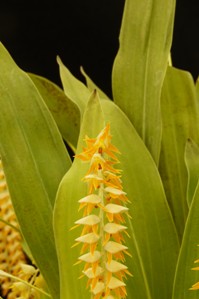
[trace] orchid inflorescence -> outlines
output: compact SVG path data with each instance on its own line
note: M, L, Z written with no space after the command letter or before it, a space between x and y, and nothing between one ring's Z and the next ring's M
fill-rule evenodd
M124 245L124 234L128 236L127 227L124 225L125 221L124 214L127 214L130 218L126 204L128 201L126 194L122 188L121 171L114 167L119 161L115 154L120 152L111 142L110 126L108 123L105 128L101 131L97 137L92 139L87 137L85 139L87 147L83 149L82 153L76 156L83 161L89 163L89 167L88 171L83 179L88 185L88 195L79 200L80 205L79 210L83 210L83 217L75 222L75 227L79 226L83 226L82 232L80 237L76 238L74 246L82 243L81 254L77 263L85 262L82 276L85 276L89 279L87 285L90 286L92 295L94 299L105 298L109 299L118 298L125 298L127 294L124 279L128 275L132 275L124 264L125 260L125 254L130 255L127 246Z
M43 278L39 272L39 269L35 266L27 263L29 262L27 256L24 251L22 245L22 238L17 219L14 210L7 185L2 163L0 158L0 284L1 294L3 298L10 299L17 299L15 298L24 299L31 299L40 298L40 292L43 292L43 290L38 288L43 282Z

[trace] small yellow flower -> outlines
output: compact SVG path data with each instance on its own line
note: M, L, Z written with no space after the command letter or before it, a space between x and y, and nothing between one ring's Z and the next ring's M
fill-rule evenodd
M9 273L17 276L21 270L21 264L26 262L26 257L22 248L21 241L21 237L20 233L18 229L18 225L15 213L13 208L8 189L5 176L1 159L0 160L0 217L3 221L0 221L0 269ZM1 278L1 295L8 299L12 299L17 297L10 288L11 284L11 280L7 277L3 277L5 278Z
M38 284L39 287L39 281L44 281L40 273L39 275L39 270L33 266L27 264L27 257L22 247L22 241L18 223L12 204L6 181L2 163L0 158L0 219L1 217L0 226L0 271L3 271L9 275L0 276L1 290L0 297L1 295L5 298L10 299L14 299L18 298L25 299L30 298L28 299L40 298L38 291L20 281L13 282L11 275L24 281L34 286Z
M116 156L120 151L111 143L110 127L109 123L99 134L96 138L85 137L86 146L81 154L76 156L85 162L89 163L88 170L83 179L88 185L88 195L79 200L79 210L83 210L83 217L75 222L75 227L82 226L82 232L80 237L76 238L74 246L82 243L81 254L77 263L84 262L84 268L82 272L88 279L87 287L90 286L90 290L93 295L93 299L98 299L105 298L109 299L120 298L127 298L126 287L124 279L131 274L128 270L126 265L124 265L125 259L125 255L130 255L127 246L124 245L124 233L128 236L127 229L125 225L125 213L128 217L128 208L124 205L129 202L126 193L122 190L121 171L114 166L120 162Z
M199 290L199 282L198 282L193 285L192 286L190 289L191 290ZM191 269L197 271L199 270L199 266L195 267ZM198 258L195 262L194 260L194 263L199 263L199 259Z

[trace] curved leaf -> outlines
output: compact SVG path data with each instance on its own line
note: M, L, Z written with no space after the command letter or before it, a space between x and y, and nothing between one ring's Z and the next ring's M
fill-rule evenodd
M119 149L122 153L121 157L121 168L123 171L122 181L123 179L124 189L127 193L129 198L132 202L129 207L133 218L132 222L128 220L130 238L126 241L133 258L127 259L127 264L130 272L135 276L127 281L127 289L129 298L141 299L150 299L169 298L171 295L173 279L178 250L178 243L175 228L165 197L160 178L154 163L146 148L126 116L110 101L105 101L101 102L106 122L111 122L111 130L113 133L113 142ZM79 248L70 248L79 234L75 231L69 231L78 217L78 200L86 195L86 188L81 180L86 172L86 165L75 159L72 167L61 182L56 201L54 219L54 223L57 249L60 260L59 261L61 277L61 299L77 298L81 295L85 298L89 298L89 293L85 289L85 280L80 280L77 287L77 279L81 270L79 266L72 266L79 255ZM90 101L83 119L82 127L78 152L82 146L82 139L86 135L95 136L100 132L102 121L102 113L99 104L97 104L94 114L92 110L92 101Z
M101 99L105 99L110 100L106 94L96 85L86 73L83 68L83 67L80 68L82 75L83 73L84 78L85 77L88 89L92 92L93 90L97 90Z
M180 253L179 258L174 284L174 288L173 295L172 299L198 299L198 292L189 290L193 284L199 281L199 271L194 271L190 269L195 267L194 262L196 260L199 258L199 251L197 246L199 243L199 236L198 232L199 222L199 185L198 183L194 197L191 204L186 224Z
M77 237L78 231L75 230L69 231L74 226L74 222L79 218L78 211L79 205L78 200L82 198L86 194L87 190L86 184L82 182L82 178L84 177L87 170L87 165L82 163L80 160L75 158L71 168L64 177L59 187L55 205L54 216L54 228L57 251L58 252L60 276L61 288L61 299L77 299L81 297L85 299L90 298L90 294L86 289L86 283L84 279L78 280L78 278L81 274L81 267L72 265L76 262L79 255L79 247L71 248ZM90 99L86 108L82 123L78 145L77 153L81 152L83 145L83 140L85 136L94 137L99 133L104 126L104 119L96 93L94 92Z
M126 114L134 125L137 131L144 141L157 164L159 157L161 137L160 99L162 85L166 71L171 44L174 18L175 4L175 0L133 0L126 0L125 5L120 36L120 44L119 51L114 62L112 77L113 85L113 92L114 100Z
M195 192L199 177L199 149L198 145L193 141L194 140L188 139L185 150L185 161L188 173L188 178L187 193L187 197L188 205L190 206L193 196Z
M37 90L27 74L18 68L2 44L0 46L0 91L1 95L0 100L0 152L7 181L13 204L21 230L30 249L34 259L47 283L53 298L59 298L59 275L52 223L52 210L54 205L55 195L60 181L63 176L70 166L71 162L68 154L63 143L59 132L52 117Z
M59 65L61 79L63 86L64 91L67 97L71 100L77 105L80 110L81 114L82 115L85 108L87 102L90 97L91 93L89 90L81 81L74 77L64 64L62 62L60 58L58 56L57 60Z
M51 113L55 121L64 140L69 144L71 148L75 151L79 134L80 126L80 112L76 104L70 100L58 86L45 78L34 74L28 74L33 81Z
M147 288L146 281L147 283L151 298L156 299L171 298L172 288L176 262L179 248L178 240L174 223L166 199L160 177L155 164L151 156L129 120L113 102L109 101L103 101L102 106L105 116L105 120L110 121L113 138L113 142L119 149L121 153L120 159L122 172L122 178L124 189L132 203L129 206L132 217L132 221L128 224L132 229L133 238L127 240L127 244L131 252L132 243L136 242L138 253L142 263L143 271L143 275L147 278L143 287ZM129 298L149 298L137 295L138 288L136 279L142 282L143 276L137 277L136 278L130 260L128 265L130 270L134 275L132 280L127 281L127 289L129 294ZM135 260L138 266L139 260ZM132 293L131 288L134 288Z
M170 67L168 67L162 91L161 104L163 129L162 136L162 142L159 167L160 172L169 204L174 218L180 239L182 238L183 232L188 210L187 199L186 201L187 183L187 172L184 159L185 144L188 138L195 140L195 142L199 144L199 132L197 128L199 127L199 104L196 99L195 88L193 80L189 73Z

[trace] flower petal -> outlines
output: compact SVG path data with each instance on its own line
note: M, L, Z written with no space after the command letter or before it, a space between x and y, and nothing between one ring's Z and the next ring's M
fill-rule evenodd
M99 223L100 222L100 218L98 216L94 215L89 215L76 221L75 224L79 224L92 226Z
M125 265L114 260L113 259L110 263L106 263L106 268L109 272L114 273L118 273L116 272L122 271L127 269L127 265L126 267Z
M78 259L87 263L94 263L100 259L101 255L102 254L98 251L94 251L94 252L92 255L90 252L79 257Z
M76 242L80 242L90 244L96 243L99 239L100 238L97 234L93 233L88 233L90 234L87 234L77 238L78 239L75 239Z
M127 209L129 208L120 205L114 204L108 204L104 207L105 209L105 211L112 214L116 214L121 213L129 210Z
M111 277L110 281L108 285L109 288L112 289L113 289L126 286L126 284L122 281L121 281L118 279L114 277Z
M112 254L114 254L127 249L129 248L119 243L113 241L109 241L104 247L104 249L108 252Z
M95 295L102 292L104 290L105 286L103 282L98 282L95 287L92 291L94 295Z
M95 194L91 194L83 198L78 201L80 203L87 203L96 204L101 202L101 198L97 195Z
M104 190L108 193L114 194L115 195L119 195L117 196L122 195L126 195L126 192L123 191L119 189L111 187L106 187Z
M125 226L114 223L107 223L104 227L104 231L107 233L111 234L115 234L124 230L128 228Z
M103 269L102 267L98 266L94 274L92 268L89 268L85 271L81 271L90 279L92 279L102 274L104 270Z

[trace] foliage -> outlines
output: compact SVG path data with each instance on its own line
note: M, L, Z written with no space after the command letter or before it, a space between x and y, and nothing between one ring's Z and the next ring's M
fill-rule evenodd
M18 67L2 44L0 46L0 154L12 202L28 252L40 270L53 299L90 298L91 294L86 288L85 278L78 280L82 269L80 265L73 266L79 255L79 247L70 248L78 237L78 230L69 230L80 217L78 210L79 200L87 195L87 186L82 180L88 170L88 166L75 156L74 160L68 153L65 144L77 155L83 151L85 135L95 139L106 124L110 124L113 145L117 147L121 154L119 158L124 189L131 203L127 205L132 218L127 218L126 224L130 238L125 238L126 245L133 257L126 257L126 264L133 277L129 276L126 281L127 297L137 299L196 299L198 292L188 289L199 280L199 271L191 271L199 255L198 249L199 239L198 231L199 223L199 189L198 185L199 171L199 103L199 84L194 82L189 73L175 68L168 64L172 39L175 8L175 0L126 0L121 29L119 50L114 62L112 76L113 99L109 99L96 85L82 69L87 85L76 79L58 58L63 90L45 78L32 74L27 74Z

